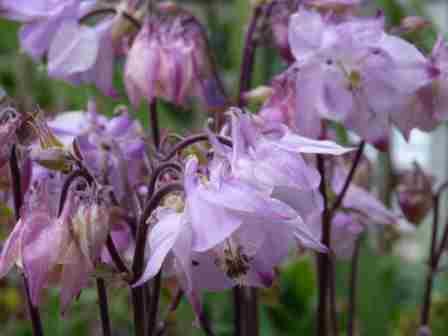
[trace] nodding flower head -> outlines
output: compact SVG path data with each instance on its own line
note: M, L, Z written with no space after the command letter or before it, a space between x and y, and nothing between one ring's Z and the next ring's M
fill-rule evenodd
M137 106L143 97L150 102L155 98L159 97L178 105L184 105L188 103L188 97L197 96L209 108L218 108L225 104L225 100L220 83L217 79L212 61L209 56L208 43L202 26L193 16L179 9L175 11L171 10L161 11L158 16L152 16L147 19L142 29L137 36L129 52L125 69L125 84L132 103Z
M109 203L107 200L107 194L111 190L105 187L101 190L94 191L95 194L87 195L87 198L82 200L74 215L72 222L72 231L74 238L78 243L81 252L88 262L89 262L93 265L98 262L101 256L101 252L105 244L108 235L110 231L111 216Z
M421 222L426 216L433 206L433 196L432 189L433 181L432 177L428 176L416 162L412 170L405 171L400 174L399 173L397 190L398 202L403 213L408 221L416 225L420 224Z

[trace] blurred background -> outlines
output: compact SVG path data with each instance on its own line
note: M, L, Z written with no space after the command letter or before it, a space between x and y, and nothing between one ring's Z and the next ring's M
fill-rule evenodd
M357 334L365 336L388 335L415 335L426 267L429 225L423 224L417 228L406 233L392 231L373 234L362 243L359 279L359 297ZM17 36L18 25L0 20L0 84L25 112L34 110L37 105L49 114L84 109L89 98L95 98L102 113L111 114L117 104L128 104L121 79L121 66L117 68L116 84L121 90L122 98L115 100L104 97L93 87L73 87L63 82L48 79L44 65L34 64L19 48ZM314 313L316 304L315 269L313 257L292 255L290 260L281 267L279 279L274 287L261 292L260 307L261 335L312 335L314 326ZM430 134L414 131L408 144L394 131L391 154L380 154L370 147L367 154L374 161L376 178L374 188L386 203L393 204L394 198L390 191L395 172L400 169L410 168L414 161L418 161L426 172L434 175L439 184L448 179L448 129L443 125ZM249 0L185 0L180 3L191 8L208 27L212 46L228 90L234 93L238 87L237 83L245 25L250 14ZM48 291L41 309L47 336L100 335L99 314L96 303L96 290L85 290L65 317L59 314L57 289ZM390 24L398 24L404 15L420 15L431 20L434 27L410 37L425 51L430 50L438 32L446 34L448 30L448 0L371 0L367 10L373 12L373 8L383 8ZM0 281L0 336L31 336L18 274L13 274ZM232 310L230 293L210 294L206 296L205 306L217 335L223 336L232 335ZM109 293L114 336L131 335L132 312L127 289L110 286ZM448 275L441 271L436 282L432 313L433 335L448 335ZM161 108L162 126L182 132L192 127L202 127L204 118L200 111L183 111L165 104ZM274 51L268 47L260 49L257 59L254 85L265 83L284 67ZM202 335L193 325L193 315L187 303L183 301L176 314L168 318L170 325L167 335ZM337 303L342 331L346 321L348 274L348 263L342 261L337 264ZM0 207L0 240L4 240L11 228L10 213ZM161 313L164 317L166 304L171 301L170 283L166 283ZM132 111L146 125L144 105L141 110Z

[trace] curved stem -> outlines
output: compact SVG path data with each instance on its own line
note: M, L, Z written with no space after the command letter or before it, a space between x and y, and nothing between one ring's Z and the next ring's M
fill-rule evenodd
M87 23L86 22L90 19L96 17L94 16L103 15L117 15L118 13L116 9L111 7L107 8L103 8L94 10L88 13L82 17L77 21L81 24ZM130 14L125 12L121 12L122 16L128 20L138 31L142 28L142 24L139 20L135 18Z
M351 260L350 280L349 287L349 298L348 319L347 332L347 336L353 336L354 330L354 325L356 317L356 306L357 284L357 278L359 259L361 242L361 238L358 238L355 243L355 248Z
M149 182L147 197L147 201L149 201L153 195L155 191L157 182L159 178L165 171L170 170L175 170L179 172L182 172L182 168L178 163L174 162L168 162L162 164L156 168L152 174L150 184Z
M342 189L337 198L331 210L332 215L334 214L336 210L340 207L346 194L351 183L355 175L356 171L361 159L364 149L365 145L365 141L362 141L359 146L356 155Z
M20 171L17 158L15 144L11 151L10 161L9 161L11 177L12 181L13 199L15 213L15 217L17 221L20 219L20 211L22 206L23 200ZM31 321L32 327L33 336L44 336L43 329L39 309L32 303L30 293L28 281L23 273L22 277L29 317Z
M58 216L60 216L63 210L68 194L69 189L72 183L78 178L84 178L90 184L92 184L94 180L93 178L86 170L82 169L80 169L73 171L66 179L62 187L60 197L58 211Z
M163 162L169 161L171 159L180 151L181 151L186 148L199 142L208 141L209 141L209 136L206 134L197 134L199 135L194 135L186 138L182 141L174 145L174 146L168 154L164 157L160 159ZM222 143L226 145L231 147L232 145L232 141L226 137L217 135L217 139Z
M255 34L257 29L259 20L263 11L263 5L258 5L254 9L245 38L243 53L243 57L241 65L239 83L239 89L237 103L238 107L244 107L244 102L243 95L250 87L254 64L255 56L255 52L257 47L257 43L255 38Z
M108 305L107 292L104 280L99 278L96 281L97 287L98 299L100 311L101 322L102 324L103 336L110 336L112 335L111 331L111 327L108 309Z
M130 272L129 271L116 248L111 235L109 234L107 238L106 245L108 251L116 267L119 272L128 274Z

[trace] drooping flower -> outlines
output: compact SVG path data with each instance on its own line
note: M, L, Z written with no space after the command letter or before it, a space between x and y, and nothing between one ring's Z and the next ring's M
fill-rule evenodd
M29 282L30 290L30 296L33 304L38 305L41 296L42 290L49 282L51 273L58 263L64 238L64 227L63 223L69 214L65 213L59 220L51 213L51 209L49 205L49 195L46 189L46 180L41 180L41 183L36 186L28 193L22 213L22 216L15 226L5 243L0 259L0 277L5 276L15 264L21 265L26 276Z
M398 202L401 209L407 220L416 225L420 223L426 216L433 206L432 178L426 174L416 162L413 169L399 174L398 179L397 192Z
M426 58L411 44L397 37L388 34L384 32L383 18L349 18L340 22L332 22L316 12L302 9L291 18L289 41L298 67L297 82L298 125L302 134L314 137L321 136L321 118L340 122L363 138L381 148L386 146L391 119L405 134L409 131L399 120L410 120L409 112L402 109L402 115L393 114L396 109L405 104L409 96L431 82L435 74L428 65ZM411 127L420 127L417 123Z
M29 283L31 300L35 306L39 304L43 289L56 282L61 287L61 308L64 312L70 303L87 284L95 269L96 264L100 261L101 253L110 229L108 212L107 207L98 202L97 193L91 194L85 182L72 186L62 212L58 217L58 207L53 205L59 200L51 191L51 178L45 178L41 177L26 195L24 207L21 212L21 217L6 241L0 257L0 277L5 276L15 264L22 268Z
M207 42L203 29L197 20L189 14L176 7L176 10L168 8L168 12L158 17L149 17L136 38L128 55L125 70L125 82L127 91L131 101L134 105L138 105L143 98L150 102L157 96L178 105L184 105L190 97L197 96L208 109L222 109L227 103L220 83L215 73L213 62L210 58ZM170 13L172 10L175 14Z

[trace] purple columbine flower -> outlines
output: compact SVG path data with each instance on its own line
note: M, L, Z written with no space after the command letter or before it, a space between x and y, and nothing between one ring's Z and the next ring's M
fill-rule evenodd
M170 102L180 105L187 104L189 97L196 96L208 109L222 109L226 101L221 85L215 73L213 62L210 58L207 41L202 27L195 17L179 9L173 10L175 14L170 13L155 17L148 18L135 40L128 54L125 70L125 82L128 94L132 103L137 106L143 98L150 102L157 97L163 98Z
M42 295L42 290L55 282L61 287L60 301L62 313L72 301L88 283L89 278L93 275L96 266L100 260L106 240L111 228L110 212L99 192L90 189L85 181L81 181L70 187L70 191L62 212L58 217L57 202L59 198L59 193L53 193L52 176L41 176L26 195L24 206L21 212L22 216L15 226L5 243L0 258L0 277L5 276L16 263L22 269L29 282L31 299L34 305L38 305Z
M290 249L298 236L315 249L325 251L324 247L310 235L303 231L304 225L298 213L288 205L271 197L263 191L233 175L230 160L218 155L208 166L201 166L196 158L189 158L186 164L184 181L185 189L185 201L178 197L178 202L171 202L171 207L160 208L153 219L156 223L149 233L149 259L143 274L137 285L141 284L155 275L164 264L170 269L175 268L170 274L176 274L197 312L201 311L197 291L201 289L217 290L243 283L254 286L267 286L271 284L274 274L272 269L287 256ZM201 278L192 274L211 274L214 276Z
M340 122L380 148L384 148L387 143L390 120L395 121L403 132L408 132L397 119L408 119L411 112L403 110L402 114L398 115L393 113L406 103L408 97L432 81L433 75L430 70L426 58L411 44L399 38L385 33L382 17L372 18L350 18L336 23L323 17L317 12L301 9L291 18L289 42L296 59L296 65L298 69L297 82L298 125L302 134L314 137L321 137L321 119L328 119Z
M322 199L318 189L320 182L320 176L316 169L304 159L303 154L322 154L339 155L349 152L352 148L345 148L330 141L320 141L302 137L290 131L284 124L271 124L234 110L232 117L232 131L233 147L232 151L219 145L214 140L216 151L227 157L231 163L232 174L275 198L292 206L305 221L312 211L322 212Z
M36 305L39 303L43 288L47 286L50 280L51 274L58 264L60 260L64 247L65 223L70 214L70 208L68 205L65 211L59 219L52 213L50 203L50 194L47 189L47 180L41 179L39 184L35 185L27 194L21 217L6 241L0 257L0 277L5 276L15 264L19 265L23 270L29 282L31 301Z
M145 177L148 170L143 131L141 125L131 118L127 109L123 108L119 110L119 114L110 120L96 113L91 105L88 112L71 112L62 114L48 123L55 133L65 144L72 144L75 140L84 164L95 177L107 184L112 184L115 195L119 201L127 202L130 198L128 195L145 183Z

